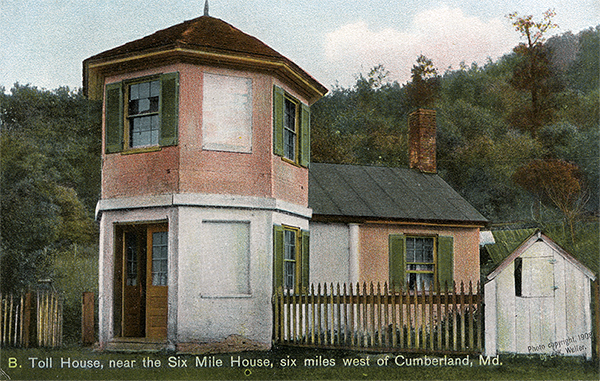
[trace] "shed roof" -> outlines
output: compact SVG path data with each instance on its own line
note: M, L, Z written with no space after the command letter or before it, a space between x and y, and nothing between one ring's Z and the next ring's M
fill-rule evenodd
M427 174L412 169L366 166L315 163L311 163L309 174L309 205L313 210L313 215L317 219L321 218L373 220L396 220L426 222L465 223L483 225L488 222L480 213L455 191L437 174Z
M494 265L497 266L520 246L524 242L539 230L531 227L530 229L494 230L492 233L495 242L494 244L486 245L486 249L490 256Z
M592 271L550 238L544 234L538 229L518 229L516 230L501 230L493 232L496 244L486 246L494 262L498 266L486 276L489 280L493 279L512 262L537 242L543 242L564 258L592 280L595 280L595 276ZM497 263L489 249L495 252L494 256L498 259ZM499 246L495 251L494 246Z
M177 53L179 58L191 59L231 66L242 65L271 70L275 72L281 72L311 90L313 98L318 98L326 93L327 89L293 62L259 40L243 32L224 21L210 16L202 16L155 32L150 35L100 53L89 58L84 61L84 90L88 90L90 75L89 70L98 70L101 66L105 71L107 66L112 65L111 69L120 69L134 58L139 59L143 57L143 65L153 65L167 59L173 59L173 53ZM168 51L172 55L165 55Z

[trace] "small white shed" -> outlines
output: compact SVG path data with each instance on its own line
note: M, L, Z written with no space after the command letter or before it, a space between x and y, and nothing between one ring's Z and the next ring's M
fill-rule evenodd
M595 274L548 237L536 230L530 230L522 243L515 245L515 237L520 237L517 231L495 233L495 244L487 247L490 257L498 263L497 267L487 275L485 287L485 355L494 356L499 353L538 354L584 356L589 360L592 355L591 285L595 278ZM523 238L523 229L520 234Z

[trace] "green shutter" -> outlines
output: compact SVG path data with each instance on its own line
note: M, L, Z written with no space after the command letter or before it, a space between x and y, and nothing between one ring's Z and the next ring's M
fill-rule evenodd
M308 292L309 284L309 275L310 271L309 264L310 252L309 254L310 242L310 233L307 231L302 231L301 234L301 285L302 292Z
M283 144L283 140L284 98L284 90L276 86L275 86L273 90L273 146L274 154L279 156L283 156L284 152Z
M160 146L167 146L176 145L178 142L178 113L179 73L175 72L161 75L161 127Z
M441 288L445 291L445 287L446 281L450 288L452 288L453 276L453 267L454 263L453 258L453 237L448 237L440 236L437 240L437 270L439 283Z
M310 107L302 103L301 102L300 123L300 165L304 167L308 167L310 162Z
M277 290L278 288L283 286L283 267L284 245L284 230L282 226L275 225L273 229L273 281L274 289Z
M405 279L405 236L402 234L391 234L389 237L389 266L390 288L393 284L396 289L404 287Z
M123 98L123 94L122 90L123 86L121 82L117 83L113 83L106 86L105 121L105 154L113 153L123 151L123 135L124 131L123 122L123 115L124 109Z

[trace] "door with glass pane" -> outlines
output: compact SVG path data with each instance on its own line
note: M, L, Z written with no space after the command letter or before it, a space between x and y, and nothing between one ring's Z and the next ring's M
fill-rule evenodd
M122 272L123 276L122 281L123 292L122 297L123 308L122 333L124 337L140 337L144 335L144 319L145 305L144 301L146 276L145 275L145 261L146 243L145 230L131 228L123 231L123 268Z
M146 242L147 240L146 283L146 309L145 313L146 337L157 339L162 339L166 338L167 332L168 266L168 233L166 225L148 226Z

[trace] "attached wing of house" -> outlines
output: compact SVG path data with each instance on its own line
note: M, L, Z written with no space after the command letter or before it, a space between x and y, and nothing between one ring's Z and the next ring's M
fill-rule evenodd
M424 287L430 290L438 280L440 285L465 282L467 288L470 281L474 286L479 279L479 229L487 223L486 219L438 175L410 169L313 163L309 172L309 206L314 211L310 225L311 237L311 260L310 269L311 283L328 282L388 282L396 284L407 284L410 289Z

